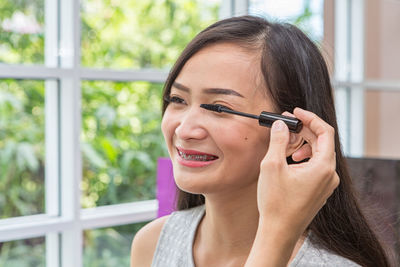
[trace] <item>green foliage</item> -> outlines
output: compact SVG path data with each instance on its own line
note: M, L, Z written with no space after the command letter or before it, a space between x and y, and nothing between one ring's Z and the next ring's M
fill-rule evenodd
M0 0L0 63L25 64L39 64L44 62L44 0ZM23 25L26 27L17 27L19 30L10 30L5 27L7 20L10 20L19 13L28 19L28 25ZM41 29L33 29L32 26L37 23ZM13 25L21 24L21 16L18 22L14 21Z
M44 212L44 190L43 186L44 176L44 83L37 81L27 81L4 80L0 82L0 192L6 192L0 195L0 218L4 218L25 215L35 214Z
M125 225L116 227L90 230L84 232L84 239L85 241L83 253L83 265L87 267L98 267L121 266L130 266L130 249L133 238L136 232L148 222L144 223L141 223L129 225Z
M0 267L38 267L45 266L45 238L43 237L36 238L23 240L11 241L13 242L0 243L0 252L1 250L0 259Z
M169 68L173 64L183 47L202 29L217 19L219 5L210 1L188 0L162 0L158 1L146 0L132 0L128 1L116 0L87 0L82 2L82 64L91 67L142 68Z
M82 128L82 147L84 162L82 188L83 192L82 205L88 207L155 198L155 175L157 158L166 154L160 129L161 84L154 84L147 82L119 83L105 82L82 82Z
M155 198L156 159L167 155L160 129L161 114L160 110L162 85L142 81L127 83L82 81L82 122L81 145L83 158L82 207L90 207ZM82 65L90 67L128 68L141 69L150 67L168 69L188 42L203 28L217 19L218 4L196 0L160 1L84 0L82 4L81 14L82 22ZM44 155L44 81L33 81L1 80L0 88L0 214L2 218L40 213L44 212ZM142 225L131 225L85 232L85 245L84 260L85 266L128 266L130 245L133 235ZM44 63L44 33L40 32L28 34L20 31L0 29L0 63ZM44 261L44 244L38 245L39 249L33 248L33 244L26 241L0 243L0 263L9 266L42 266ZM43 10L44 1L18 0L0 0L0 27L6 19L11 20L17 11L28 17L33 15L43 30L44 21ZM15 256L22 253L32 254L32 259Z

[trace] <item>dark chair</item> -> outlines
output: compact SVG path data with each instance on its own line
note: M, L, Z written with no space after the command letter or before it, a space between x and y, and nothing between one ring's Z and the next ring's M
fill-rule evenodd
M359 194L360 204L366 214L369 221L376 231L383 242L391 252L394 262L400 262L400 160L375 159L371 158L347 158L351 176L354 184Z

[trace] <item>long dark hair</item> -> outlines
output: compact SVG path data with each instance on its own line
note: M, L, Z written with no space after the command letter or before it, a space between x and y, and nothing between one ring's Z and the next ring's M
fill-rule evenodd
M271 23L263 18L250 16L243 16L226 19L215 23L198 34L186 47L172 69L164 87L164 98L170 94L171 86L187 61L196 53L203 48L211 44L226 42L234 43L257 53L261 55L260 67L265 81L266 94L272 99L278 112L291 111L297 106L315 113L335 129L336 170L340 178L340 184L309 226L309 230L313 233L311 241L315 244L353 261L363 266L380 267L389 266L389 262L380 243L368 224L357 203L347 165L341 150L336 119L333 96L329 75L326 64L317 46L302 32L295 26L285 23ZM204 196L192 194L179 190L177 205L178 210L191 208L203 204L205 200ZM163 113L168 104L165 100L163 106Z

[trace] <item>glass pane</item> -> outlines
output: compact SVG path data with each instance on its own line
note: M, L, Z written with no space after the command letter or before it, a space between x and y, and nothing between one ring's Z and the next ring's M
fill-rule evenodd
M130 266L130 250L132 241L134 236L139 229L144 226L147 222L141 223L128 225L84 231L84 236L83 265L88 267L91 266L103 267L116 266Z
M21 63L30 63L43 64L44 60L44 0L24 0L20 1L10 0L1 0L0 5L0 63L10 63L14 64Z
M154 84L147 82L140 82L120 83L97 81L84 81L82 85L82 116L83 130L81 138L82 142L83 164L83 180L81 186L83 193L82 204L84 208L155 198L155 182L157 158L167 155L160 128L161 118L161 98L162 84Z
M396 92L384 91L376 91L372 90L365 93L365 103L364 107L365 121L365 147L364 152L366 157L374 157L394 159L400 159L400 143L399 138L400 126L398 116L400 113L400 90Z
M44 134L45 130L44 125L45 116L44 111L44 81L0 79L0 218L3 218L26 215L30 215L44 212L44 157L45 153L44 138Z
M139 0L122 1L98 0L83 0L81 12L82 30L81 40L82 48L82 65L90 67L131 68L137 69L142 68L170 68L185 45L201 30L208 25L217 20L219 7L222 0L189 0L167 1Z
M29 267L34 266L36 267L45 266L45 238L43 237L21 240L0 243L0 266L15 267Z
M375 1L365 1L365 23L364 27L365 35L365 74L367 79L379 79L400 80L399 64L400 60L400 55L399 51L400 43L399 27L400 23L400 1L394 1L379 0Z
M343 88L339 87L334 90L341 95L340 99L336 99L337 106L339 126L342 126L339 132L342 137L342 146L347 147L352 147L356 144L361 146L362 154L355 154L350 150L346 156L353 157L381 158L388 159L400 159L400 142L398 138L398 133L400 130L400 126L398 122L398 115L400 112L400 91L385 91L378 88L368 88L368 90L364 90L363 96L357 95L356 100L363 99L363 101L351 101L352 97L351 90L362 90L362 88L356 87ZM356 128L361 124L355 119L363 119L363 129ZM359 145L360 139L362 143Z
M252 15L260 15L272 20L272 21L277 20L291 23L296 25L311 37L314 41L321 42L323 37L323 8L324 0L282 0L278 1L274 0L249 0L249 13Z

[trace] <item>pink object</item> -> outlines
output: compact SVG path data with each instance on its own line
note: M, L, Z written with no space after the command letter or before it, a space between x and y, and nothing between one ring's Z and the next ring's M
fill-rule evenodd
M176 192L177 188L174 179L173 174L172 161L168 158L159 158L157 164L157 188L156 197L158 201L159 205L157 217L161 217L169 214L175 210Z

